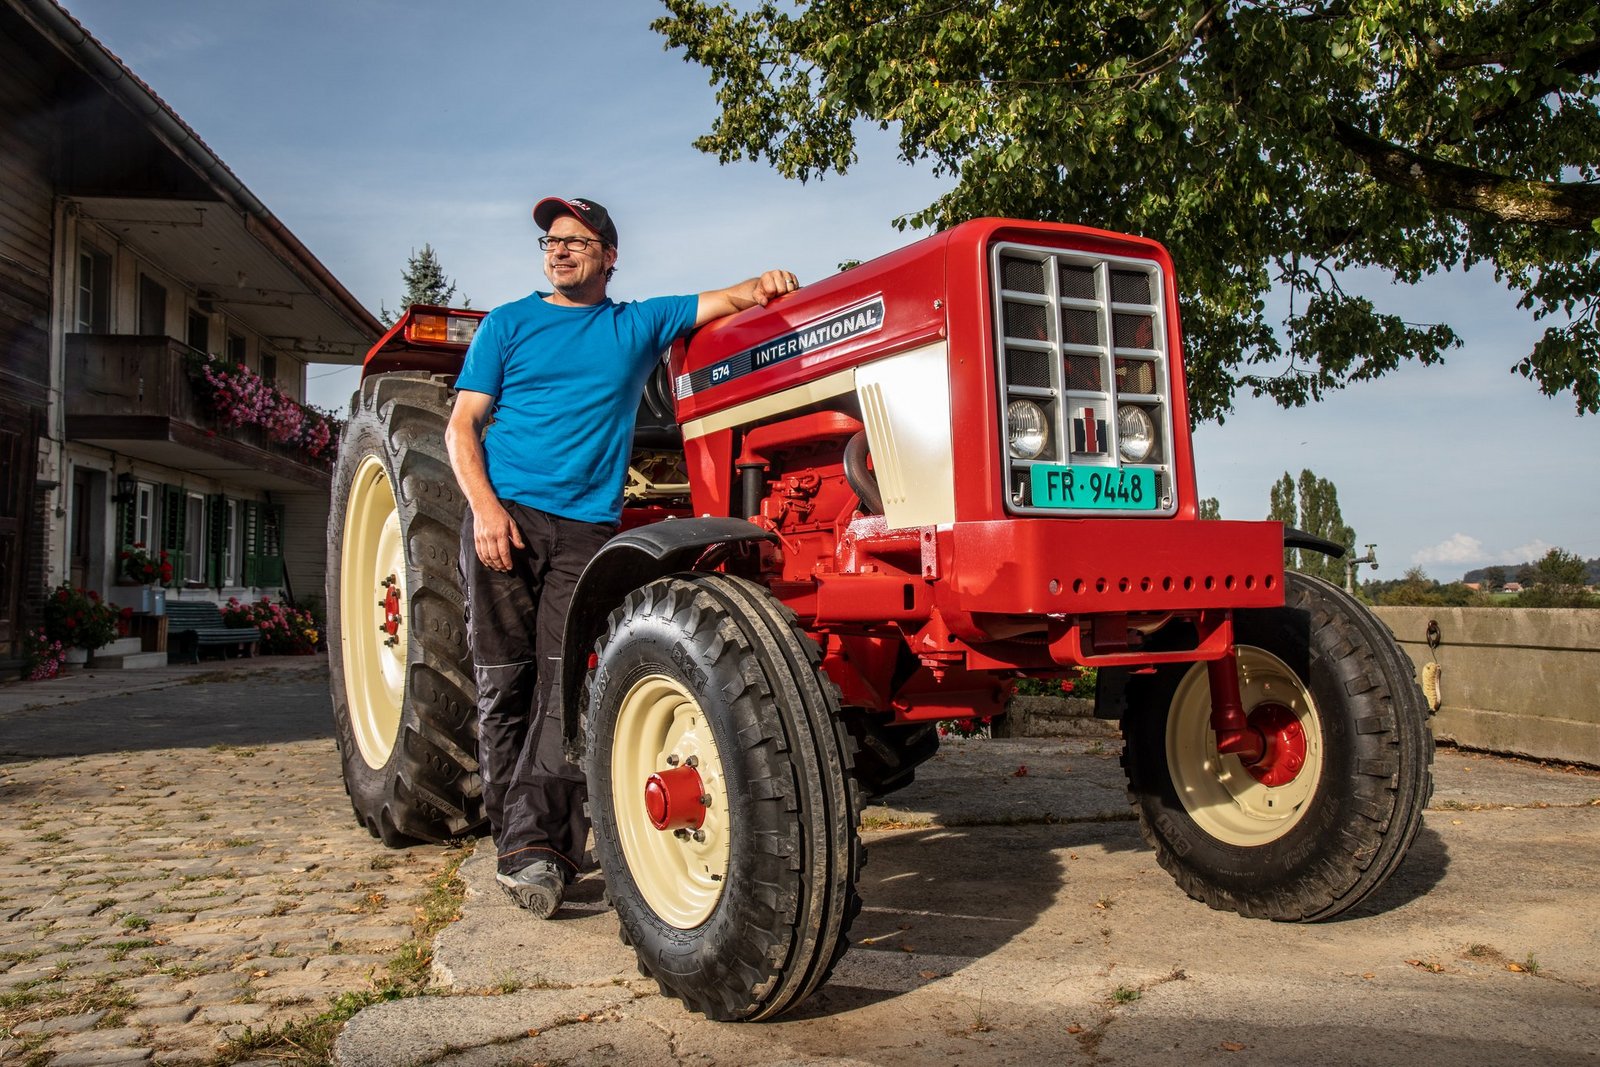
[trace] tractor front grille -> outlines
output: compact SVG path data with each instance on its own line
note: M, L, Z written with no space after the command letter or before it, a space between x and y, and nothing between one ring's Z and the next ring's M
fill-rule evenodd
M1001 397L998 445L1007 475L1006 506L1012 513L1062 516L1068 514L1167 516L1177 510L1172 487L1173 439L1168 331L1163 274L1158 262L1090 254L1005 242L991 249L997 370ZM1149 472L1136 478L1140 485L1153 487L1154 496L1124 505L1084 507L1034 494L1043 472L1101 482L1107 474L1137 469ZM1018 456L1011 446L1006 410L1014 401L1028 401L1042 411L1046 428L1042 450L1035 456ZM1126 407L1145 413L1154 429L1154 446L1147 456L1134 461L1125 456L1118 414ZM1133 480L1131 476L1118 478L1119 487Z

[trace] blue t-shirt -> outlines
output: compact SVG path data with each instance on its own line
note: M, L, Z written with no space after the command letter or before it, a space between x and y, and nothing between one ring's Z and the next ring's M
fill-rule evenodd
M454 387L494 396L493 421L484 439L488 477L498 496L562 517L593 523L616 523L620 517L624 479L631 448L633 422L645 382L663 351L678 337L693 328L698 308L697 296L664 297L635 302L573 307L551 304L539 292L493 309L480 323Z

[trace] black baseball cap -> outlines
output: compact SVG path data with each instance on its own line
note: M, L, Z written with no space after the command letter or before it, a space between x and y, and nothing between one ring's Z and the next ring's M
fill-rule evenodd
M618 237L616 228L608 212L602 205L585 198L564 199L556 197L547 197L537 203L532 212L534 222L542 229L548 231L554 220L564 214L572 215L597 234L612 247L618 247Z

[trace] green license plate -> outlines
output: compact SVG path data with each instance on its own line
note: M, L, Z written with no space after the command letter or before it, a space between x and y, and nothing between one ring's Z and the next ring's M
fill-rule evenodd
M1086 509L1156 510L1157 504L1154 471L1147 469L1035 464L1031 469L1032 503L1038 507Z

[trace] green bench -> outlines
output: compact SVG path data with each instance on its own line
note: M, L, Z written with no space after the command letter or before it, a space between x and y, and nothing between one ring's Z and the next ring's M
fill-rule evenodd
M183 661L198 663L201 649L215 649L224 657L233 652L239 655L253 655L261 637L259 627L230 627L225 624L217 604L207 601L186 601L169 599L166 603L166 614L168 618L168 662Z

